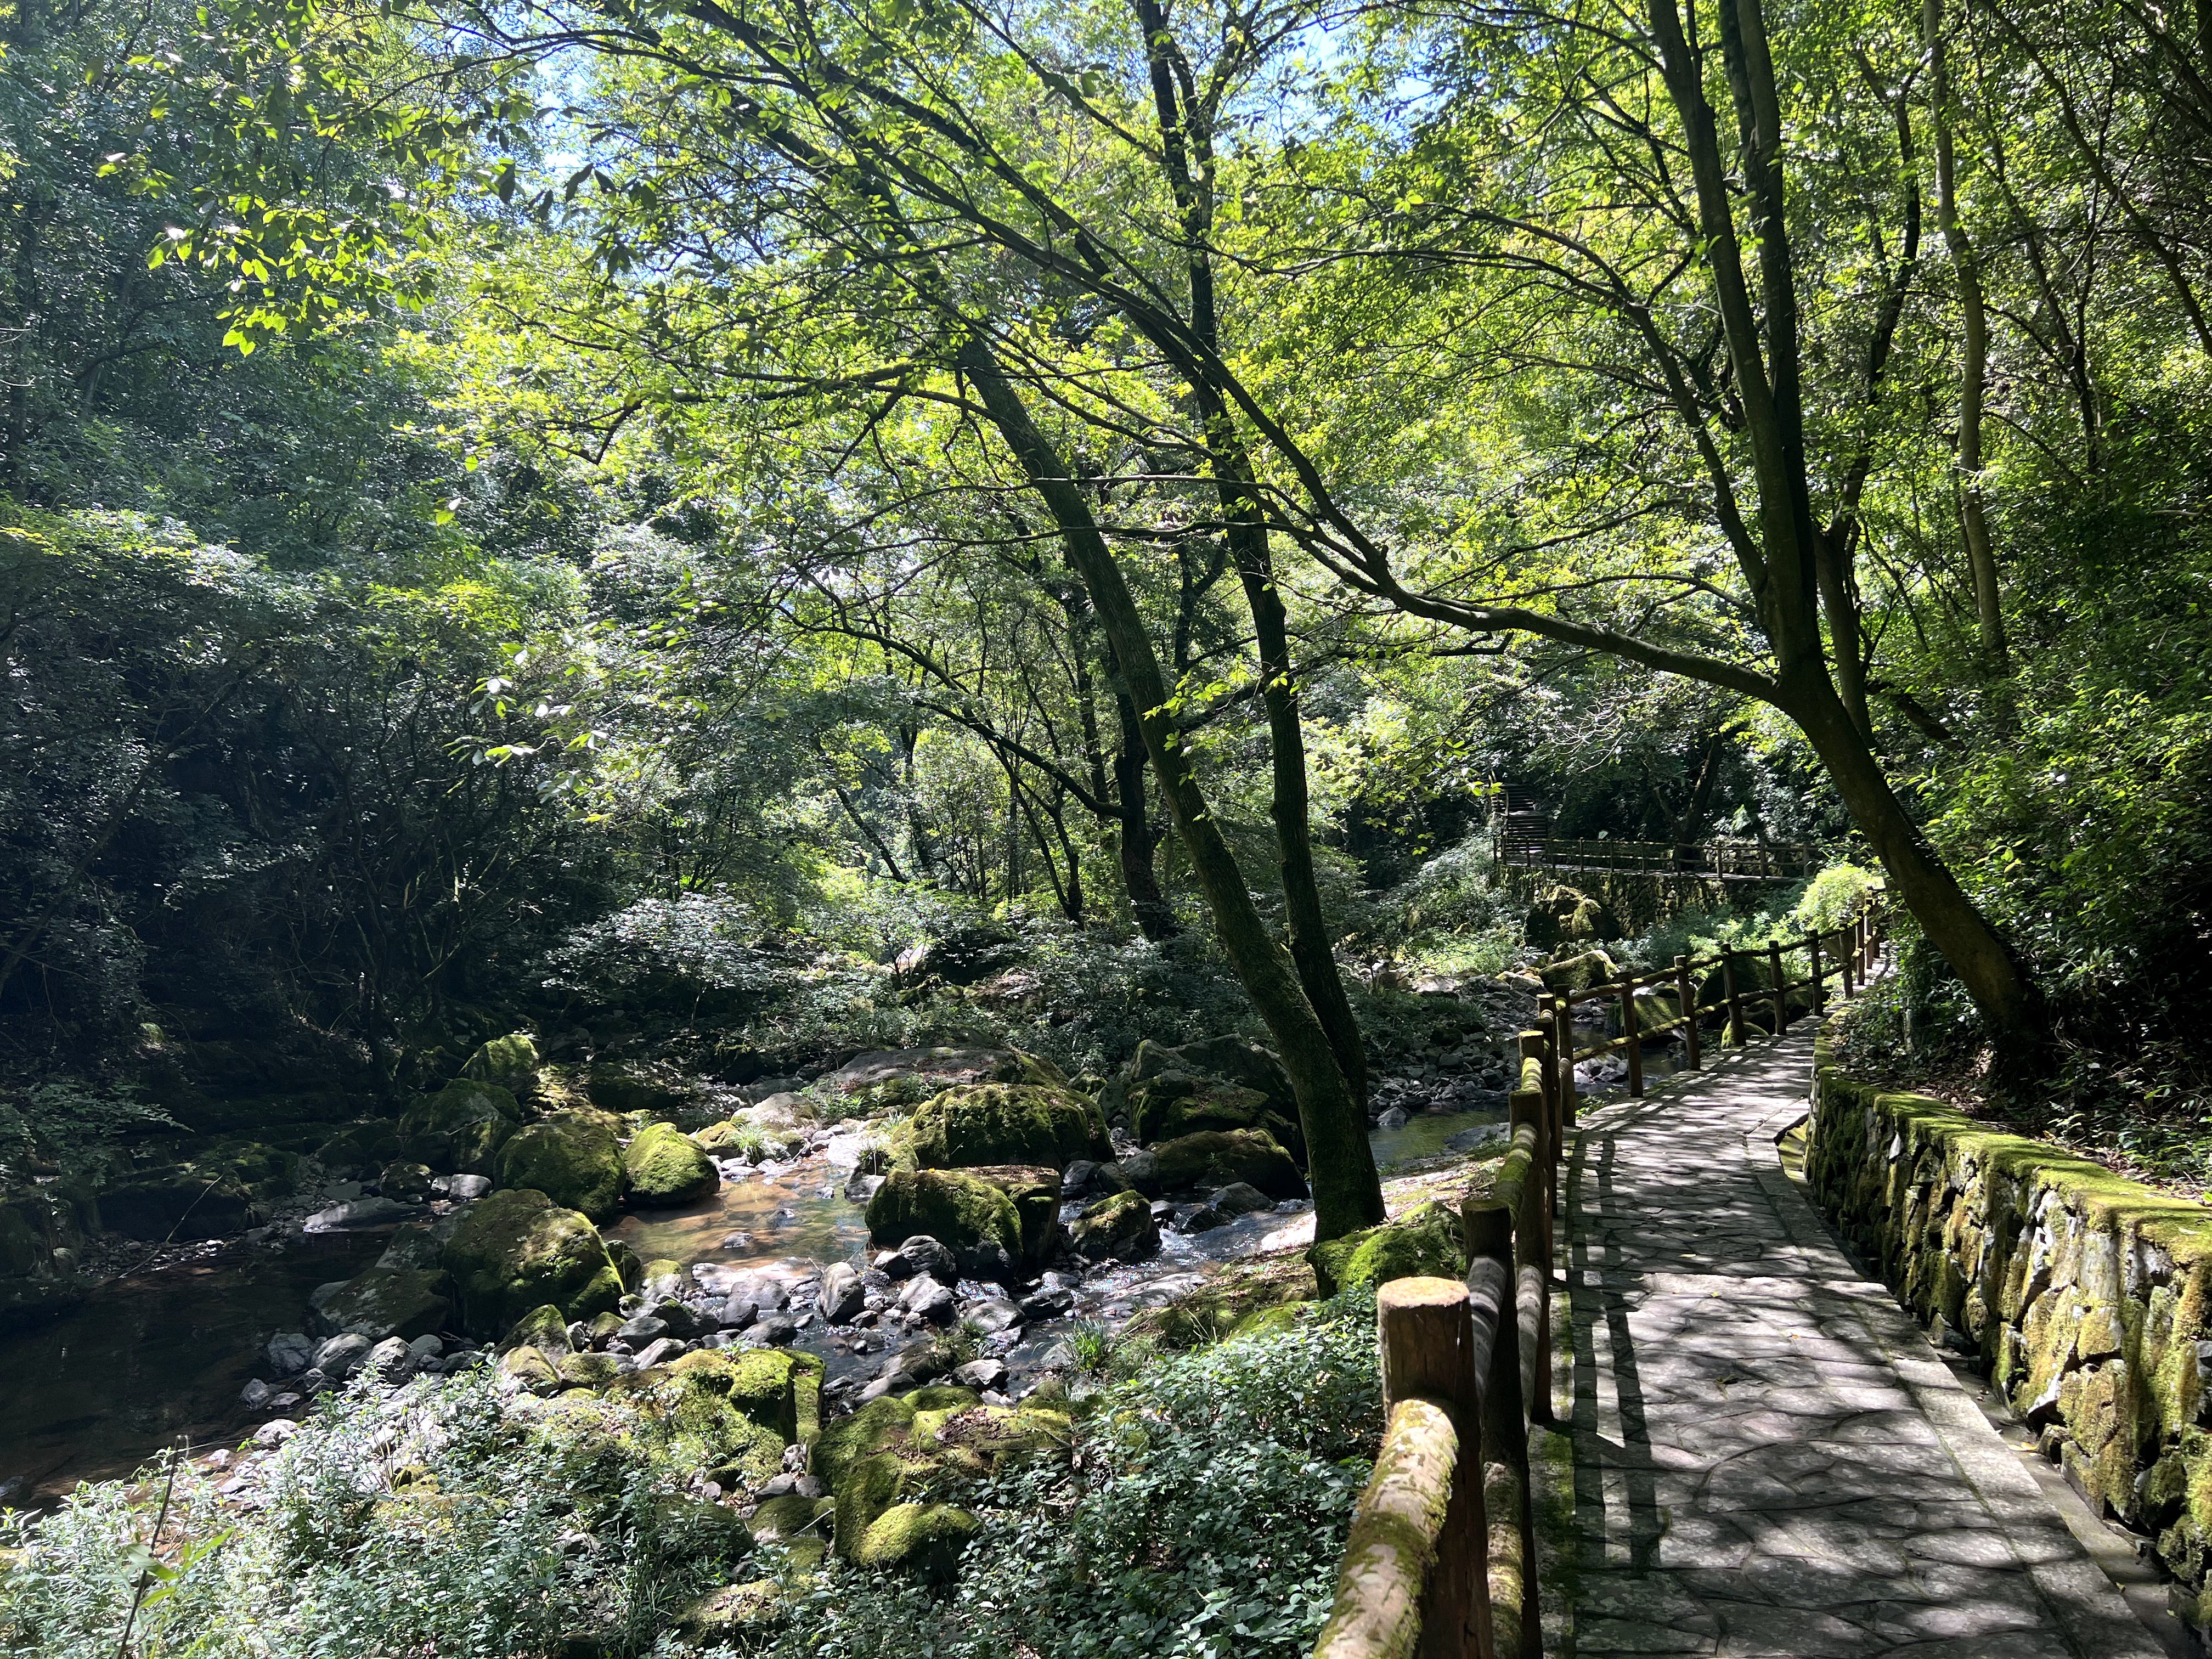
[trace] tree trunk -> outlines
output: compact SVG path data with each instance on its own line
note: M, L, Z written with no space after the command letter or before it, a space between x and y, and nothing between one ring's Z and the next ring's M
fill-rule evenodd
M1116 689L1115 699L1121 728L1121 744L1114 758L1115 799L1119 810L1117 849L1124 885L1140 932L1155 944L1174 937L1180 931L1170 905L1161 889L1155 867L1156 836L1149 811L1148 765L1144 738L1134 705L1123 690Z
M1957 974L1987 1024L2008 1068L2031 1071L2048 1048L2040 998L2008 946L1969 898L1942 860L1926 843L1890 786L1871 750L1822 674L1813 672L1784 687L1776 703L1796 722L1830 773L1854 822L1871 845L1897 896Z
M1231 541L1254 621L1270 738L1273 782L1271 811L1279 846L1279 866L1285 897L1291 954L1302 986L1327 1031L1347 1081L1364 1113L1370 1095L1363 1041L1336 960L1317 885L1310 835L1310 800L1301 717L1289 653L1286 615L1265 548L1265 527L1241 519L1231 526ZM1250 506L1247 498L1228 502L1234 512Z
M1249 885L1207 804L1180 733L1168 713L1169 694L1154 648L1122 574L1067 467L1034 423L987 343L972 338L958 353L957 364L975 385L988 413L1054 520L1073 567L1091 592L1093 607L1137 708L1140 731L1226 955L1273 1036L1297 1099L1308 1150L1318 1241L1381 1223L1385 1212L1363 1108L1353 1095L1326 1029L1252 900Z
M1962 317L1961 360L1957 447L1959 511L1972 576L1984 670L1993 678L2006 678L2009 672L1997 572L1985 514L1983 485L1983 418L1988 345L1987 313L1976 252L1958 216L1955 191L1955 161L1949 106L1949 85L1942 34L1942 0L1923 0L1923 28L1931 74L1930 98L1936 142L1938 221L1956 271Z

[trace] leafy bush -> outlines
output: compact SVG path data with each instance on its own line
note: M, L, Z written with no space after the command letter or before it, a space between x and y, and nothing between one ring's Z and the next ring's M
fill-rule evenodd
M1292 1328L1183 1355L1153 1356L1140 1376L1103 1389L1091 1401L1070 1462L1029 1466L999 1480L977 1505L985 1524L969 1547L957 1584L942 1595L903 1577L835 1566L796 1601L789 1626L763 1644L772 1659L996 1659L1018 1651L1044 1659L1101 1659L1109 1655L1290 1656L1308 1651L1327 1614L1352 1508L1368 1474L1381 1424L1371 1296L1340 1298Z
M137 1620L144 1650L234 1659L277 1653L428 1653L475 1659L540 1654L577 1642L613 1656L644 1652L676 1610L714 1577L714 1553L684 1510L661 1502L662 1472L623 1436L563 1441L533 1433L482 1374L416 1381L394 1392L366 1383L326 1404L264 1467L265 1507L244 1512L225 1505L210 1479L187 1465L179 1471L158 1554L173 1563ZM115 1652L162 1494L161 1480L85 1485L52 1516L0 1515L0 1628L9 1652L37 1659L109 1659Z

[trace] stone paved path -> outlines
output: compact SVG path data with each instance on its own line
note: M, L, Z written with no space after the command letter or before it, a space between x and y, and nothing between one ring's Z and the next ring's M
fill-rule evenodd
M1903 1656L1971 1659L2160 1659L2160 1651L1912 1322L1881 1285L1868 1281L1834 1244L1779 1163L1773 1139L1804 1112L1812 1054L1810 1029L1633 1100L1587 1114L1570 1184L1573 1523L1562 1567L1577 1655Z

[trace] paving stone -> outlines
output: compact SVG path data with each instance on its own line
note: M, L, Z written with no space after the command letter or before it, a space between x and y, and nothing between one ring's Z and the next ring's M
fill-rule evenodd
M1706 1076L1669 1079L1650 1099L1603 1108L1583 1120L1569 1177L1565 1342L1571 1350L1573 1650L1583 1655L1914 1656L1916 1659L2161 1659L2160 1652L1885 1288L1862 1277L1780 1168L1772 1139L1801 1114L1811 1073L1809 1032L1722 1060Z

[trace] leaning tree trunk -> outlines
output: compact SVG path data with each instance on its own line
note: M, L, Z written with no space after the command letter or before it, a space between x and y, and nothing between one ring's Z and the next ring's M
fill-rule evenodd
M2045 1051L2047 1038L2039 996L2010 949L1924 839L1897 797L1868 744L1823 676L1815 671L1784 688L1775 702L1798 724L1830 774L1856 825L1867 838L1899 900L1954 970L1989 1025L2008 1066L2029 1070Z
M1115 800L1118 809L1117 854L1124 886L1140 933L1150 941L1158 944L1176 936L1179 930L1173 911L1160 886L1154 861L1157 842L1148 802L1146 750L1135 706L1122 688L1116 686L1115 698L1121 729L1121 744L1114 758Z
M1329 1036L1347 1082L1364 1112L1369 1093L1363 1039L1337 963L1318 889L1310 832L1310 799L1300 708L1290 659L1286 612L1265 549L1265 527L1242 518L1231 526L1231 541L1255 623L1264 707L1268 721L1273 775L1272 815L1278 841L1279 872L1284 886L1291 953L1302 986ZM1248 500L1232 503L1232 511L1249 505Z
M1315 1199L1317 1241L1382 1222L1385 1212L1363 1107L1354 1097L1330 1039L1285 955L1269 932L1200 787L1181 732L1167 712L1170 696L1153 646L1122 574L1068 469L1040 431L985 342L970 340L956 361L976 386L989 416L1053 516L1073 567L1091 592L1094 608L1136 706L1142 735L1224 951L1274 1040L1299 1107Z

